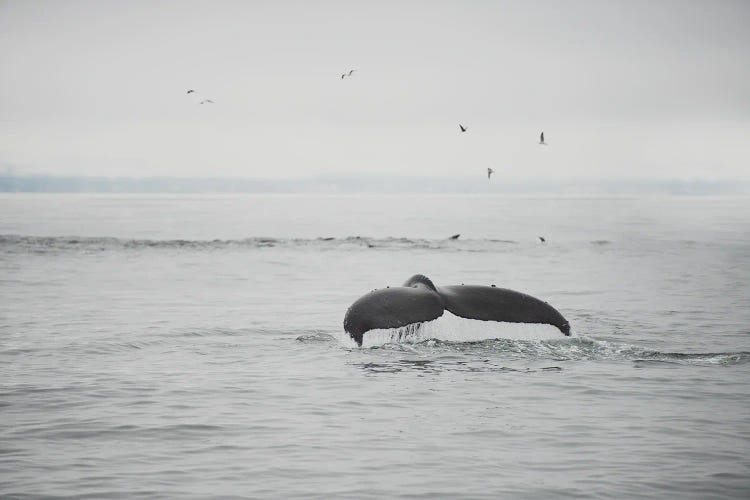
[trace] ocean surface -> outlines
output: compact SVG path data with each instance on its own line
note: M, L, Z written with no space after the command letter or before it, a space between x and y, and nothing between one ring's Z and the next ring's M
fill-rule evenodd
M217 195L51 195L1 194L0 199L0 497L153 498L597 498L750 498L750 198L605 198L408 195L389 196ZM400 339L383 336L361 349L346 339L342 324L348 305L374 288L398 285L417 272L428 276L437 284L492 284L525 292L551 303L570 321L575 336L550 340L482 338L457 326Z

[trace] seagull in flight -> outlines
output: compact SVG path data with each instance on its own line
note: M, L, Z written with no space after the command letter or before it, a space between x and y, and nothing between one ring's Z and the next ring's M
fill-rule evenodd
M203 104L207 103L212 104L215 102L209 99L207 99L199 102L199 104Z
M487 170L487 174L488 180L490 179L491 175L495 172L494 169L488 167Z
M544 137L544 132L542 131L540 135L540 140L539 144L542 145L549 145L545 142Z
M341 75L341 79L343 79L348 76L351 77L355 70L356 69L352 69L347 72L346 72Z
M462 133L467 131L467 128L465 127L461 124L459 124L460 130Z
M541 243L545 243L546 241L546 239L544 237L540 236L538 237Z
M187 90L186 94L194 93L196 91L192 89L188 89L190 90Z

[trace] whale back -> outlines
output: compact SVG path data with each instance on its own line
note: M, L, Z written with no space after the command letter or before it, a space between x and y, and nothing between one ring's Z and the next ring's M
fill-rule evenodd
M420 288L418 287L424 288L433 292L437 293L437 288L429 278L421 274L417 274L409 278L402 286L405 287Z

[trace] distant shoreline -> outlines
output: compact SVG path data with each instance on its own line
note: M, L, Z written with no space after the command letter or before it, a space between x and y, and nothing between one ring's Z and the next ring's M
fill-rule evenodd
M615 196L648 195L720 196L729 195L750 195L750 181L726 180L630 179L601 180L597 179L543 180L504 179L500 177L489 182L481 176L470 178L376 176L324 176L296 179L204 178L157 177L139 178L30 175L0 175L0 193L40 193L181 194L222 193L233 194L480 194L569 195Z

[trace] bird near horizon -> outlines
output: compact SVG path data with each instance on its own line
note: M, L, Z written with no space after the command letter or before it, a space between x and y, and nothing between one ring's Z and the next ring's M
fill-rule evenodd
M192 89L188 89L190 90L187 90L186 94L194 93L196 91Z
M356 70L354 69L352 69L347 72L346 72L341 75L341 79L343 79L348 76L351 77Z
M460 130L462 133L467 131L467 127L466 127L461 124L459 124Z
M207 104L212 104L215 102L209 99L207 99L199 102L199 104L204 104L209 103Z
M546 239L542 236L540 236L538 237L541 243L545 243L546 241Z
M490 179L492 174L495 172L494 169L488 167L487 170L487 177L489 181Z
M540 135L540 140L539 144L542 145L548 145L545 141L544 134L543 130Z

